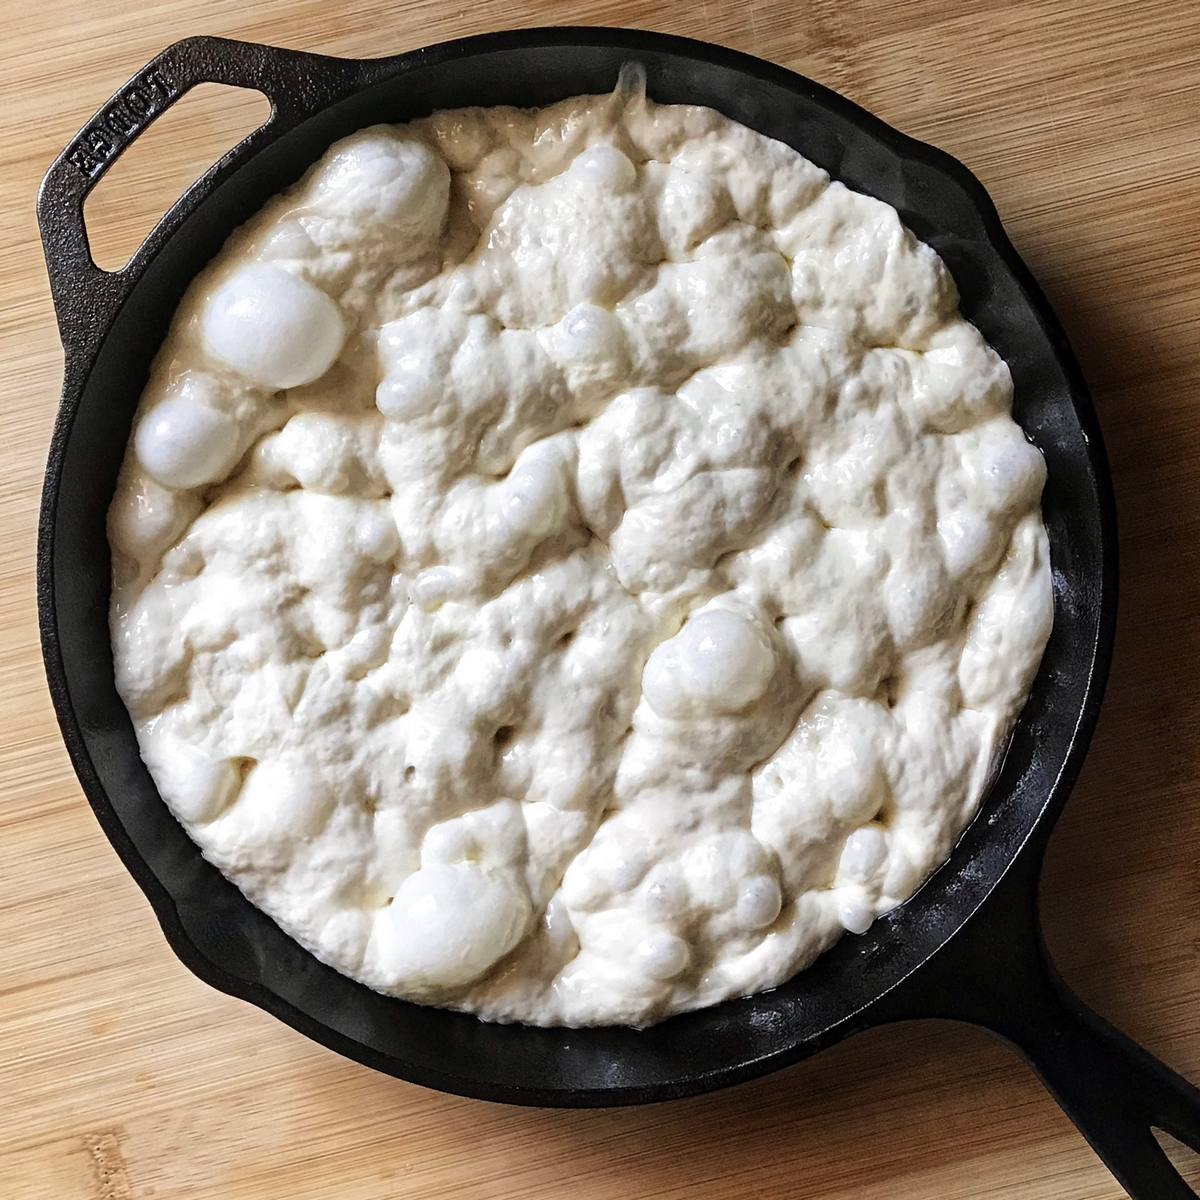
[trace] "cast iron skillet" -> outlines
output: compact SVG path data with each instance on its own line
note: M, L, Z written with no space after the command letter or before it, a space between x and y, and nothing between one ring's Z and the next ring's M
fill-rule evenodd
M40 619L49 684L70 756L103 829L150 901L174 952L203 980L263 1008L322 1044L384 1072L447 1092L526 1105L593 1106L641 1103L691 1095L777 1070L870 1025L913 1017L952 1017L984 1026L1016 1044L1125 1187L1143 1200L1192 1196L1151 1135L1156 1126L1200 1150L1200 1093L1086 1009L1059 980L1039 936L1036 884L1047 837L1079 770L1095 722L1111 654L1117 578L1114 504L1100 430L1076 361L1048 304L1009 242L982 186L960 163L893 130L835 93L772 64L699 42L633 31L564 28L488 34L381 60L349 61L211 38L191 38L168 48L106 104L49 170L39 197L39 219L66 357L63 399L49 457L41 516L38 570ZM1018 417L1049 463L1044 509L1052 551L1056 620L1041 669L987 803L946 864L913 899L859 937L848 937L797 979L771 992L675 1018L653 1029L566 1030L494 1025L380 996L315 961L206 863L155 793L115 686L107 624L110 564L104 521L137 398L173 310L189 282L234 227L300 174L332 141L359 127L467 104L541 105L572 94L608 92L626 59L644 63L653 99L704 104L791 145L850 185L895 205L910 228L937 249L959 284L963 310L1012 366ZM205 80L260 89L273 104L269 120L213 166L168 213L124 269L109 274L92 263L82 217L82 200L117 155L173 100Z

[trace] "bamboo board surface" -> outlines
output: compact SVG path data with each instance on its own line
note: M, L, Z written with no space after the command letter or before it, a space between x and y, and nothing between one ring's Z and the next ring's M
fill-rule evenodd
M507 1200L732 1200L761 1195L796 1200L1109 1200L1122 1192L1013 1052L975 1030L926 1022L871 1032L780 1075L715 1096L637 1111L529 1112L442 1096L378 1076L312 1044L257 1010L206 988L176 961L83 801L57 734L41 673L33 598L34 529L40 480L62 365L32 213L42 171L96 107L162 46L181 36L207 32L335 54L373 56L501 26L578 23L640 26L689 34L770 58L836 88L907 132L945 147L977 171L1070 332L1096 397L1112 458L1122 525L1122 603L1115 668L1100 728L1081 782L1054 838L1042 895L1049 942L1071 984L1094 1006L1178 1070L1200 1080L1200 354L1200 7L1190 0L956 0L740 0L668 5L629 0L478 0L467 8L426 0L389 4L364 0L112 0L106 5L0 0L5 46L0 68L0 407L0 1071L0 1196L7 1200ZM93 243L103 264L119 262L183 186L264 114L257 96L207 88L155 126L88 204Z

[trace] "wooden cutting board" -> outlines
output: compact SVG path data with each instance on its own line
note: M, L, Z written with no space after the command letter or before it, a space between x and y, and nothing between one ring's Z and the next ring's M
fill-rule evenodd
M33 599L34 524L42 466L57 397L61 359L33 221L33 199L43 169L94 109L160 47L186 34L216 33L335 54L380 55L494 27L556 23L632 24L715 40L803 71L968 163L987 184L1007 225L1068 327L1096 396L1113 463L1122 521L1122 605L1116 663L1103 720L1083 778L1054 840L1043 895L1049 940L1069 980L1087 1000L1177 1069L1200 1080L1200 151L1200 7L1192 0L955 0L716 0L676 6L620 0L475 0L471 5L314 0L3 0L0 126L0 406L0 823L0 1196L5 1200L432 1200L644 1200L673 1197L857 1200L1098 1200L1122 1193L1011 1050L971 1029L928 1023L875 1031L778 1076L712 1097L637 1111L529 1112L446 1097L378 1076L310 1043L257 1010L205 988L176 961L84 803L59 741L41 675ZM119 261L185 184L264 113L256 96L212 89L184 102L114 172L88 209L97 254L106 265Z

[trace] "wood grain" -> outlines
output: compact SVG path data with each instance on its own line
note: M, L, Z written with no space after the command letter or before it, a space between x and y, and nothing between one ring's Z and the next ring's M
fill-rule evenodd
M969 1029L927 1023L873 1032L770 1080L680 1105L604 1113L520 1111L444 1097L377 1076L311 1044L256 1010L206 989L175 960L82 800L56 733L38 662L32 571L36 503L62 363L33 223L33 198L43 168L99 103L160 47L201 31L349 55L383 54L490 27L599 22L673 30L761 54L833 85L903 129L957 154L978 172L1070 330L1097 399L1113 461L1122 522L1123 592L1116 666L1095 749L1054 841L1043 896L1049 939L1070 981L1093 1004L1181 1072L1200 1079L1200 604L1200 8L1191 0L1129 0L700 2L672 7L632 0L383 4L377 0L113 0L108 5L3 0L0 208L3 438L0 455L0 937L0 1195L7 1200L391 1200L398 1197L527 1200L774 1196L831 1200L1106 1200L1122 1193L1028 1072L1006 1048ZM105 261L130 248L187 181L254 120L252 96L221 95L186 107L88 216Z

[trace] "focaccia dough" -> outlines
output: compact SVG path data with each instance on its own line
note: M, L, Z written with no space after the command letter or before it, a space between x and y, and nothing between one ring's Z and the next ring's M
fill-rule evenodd
M620 96L575 98L541 111L463 110L349 136L236 234L185 295L142 398L109 523L114 559L112 634L118 683L158 790L210 861L317 957L377 990L494 1019L550 1024L642 1023L776 985L913 893L976 811L992 761L1029 688L1053 619L1047 542L1039 512L1044 464L1012 419L1009 370L957 310L947 270L884 203L846 189L796 152L710 111Z

